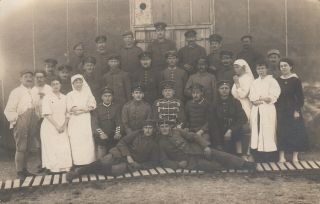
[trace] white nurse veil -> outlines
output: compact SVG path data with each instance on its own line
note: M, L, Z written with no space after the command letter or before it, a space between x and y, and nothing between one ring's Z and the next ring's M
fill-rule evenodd
M254 77L250 68L250 67L247 62L243 59L238 59L232 64L236 64L242 67L244 66L245 68L245 74L247 74L250 78L254 79Z
M71 82L72 88L75 92L76 91L74 87L73 82L77 79L82 79L83 83L82 89L81 89L80 93L88 94L92 96L93 96L93 95L89 86L84 78L81 74L75 74L77 75L73 75L71 78Z

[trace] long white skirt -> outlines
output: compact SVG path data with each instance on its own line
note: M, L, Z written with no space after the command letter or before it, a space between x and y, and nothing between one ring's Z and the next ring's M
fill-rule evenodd
M276 141L276 110L274 105L272 104L262 104L258 106L252 106L251 113L251 128L252 132L251 139L251 148L259 151L266 152L270 152L275 151L277 150Z
M41 138L42 163L42 167L46 168L53 172L67 171L71 168L72 164L72 159L69 139L66 131L60 134L58 132L52 124L45 118L42 123L40 132Z
M94 141L92 133L91 122L91 117L90 113L83 113L85 114L75 115L71 115L70 118L68 126L68 132L69 134L71 147L73 162L76 165L85 165L91 163L95 161L95 154Z

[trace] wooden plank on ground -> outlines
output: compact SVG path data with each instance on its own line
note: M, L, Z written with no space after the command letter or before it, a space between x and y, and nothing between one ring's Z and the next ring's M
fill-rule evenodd
M235 169L228 169L228 172L231 173L235 173Z
M320 161L315 161L315 162L320 168Z
M144 176L150 176L149 172L145 170L140 170L140 173Z
M112 180L116 178L112 176L107 176L107 180Z
M265 170L266 171L272 171L272 170L268 163L261 163L261 164Z
M130 173L126 173L125 175L124 173L124 177L127 178L132 178L132 175Z
M89 175L89 180L92 181L96 181L97 179L96 175L92 174Z
M183 173L183 170L181 169L176 169L176 171L174 172L179 173Z
M89 180L87 175L82 175L81 178L81 182L88 182Z
M42 180L43 176L36 176L33 182L32 186L35 187L40 185Z
M15 179L13 182L13 186L14 190L15 188L19 188L21 184L21 183L20 179ZM1 187L1 186L0 185L0 187Z
M72 180L72 183L79 183L80 182L80 178L76 178Z
M287 171L288 169L284 164L283 162L278 162L277 164L279 167L281 171Z
M173 169L169 168L165 168L165 171L170 174L175 173L175 171Z
M106 177L103 175L97 175L98 180L101 181L106 180Z
M261 172L265 171L264 170L262 166L261 163L257 163L257 166L256 167L257 171Z
M296 170L296 168L289 162L285 162L285 164L288 168L290 170Z
M313 161L308 161L308 164L314 169L319 169L319 166Z
M154 169L149 169L149 171L151 174L152 175L159 175L158 172Z
M51 184L55 185L59 184L60 176L60 174L55 174L53 179L53 183Z
M42 184L42 186L50 185L51 184L52 176L53 175L46 175Z
M140 177L141 175L139 171L135 171L132 173L134 177Z
M195 170L191 170L190 173L193 174L197 173L197 171Z
M305 169L312 169L312 167L305 161L300 161L300 163L303 167Z
M12 188L12 180L6 180L5 183L4 189L6 189L7 190Z
M62 177L61 180L61 184L65 184L68 183L66 179L66 173L63 173L61 177Z
M292 162L296 169L301 170L305 169L300 165L300 163L299 162Z
M159 167L156 168L156 169L159 173L160 174L166 174L166 172L163 168Z
M21 187L29 187L31 184L33 177L31 176L28 177L27 176L23 183Z
M276 163L272 162L269 163L269 164L272 170L275 171L279 171L280 170Z

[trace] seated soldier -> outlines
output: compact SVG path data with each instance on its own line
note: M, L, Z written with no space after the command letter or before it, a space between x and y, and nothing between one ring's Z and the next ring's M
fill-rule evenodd
M216 73L216 77L217 81L226 80L233 82L233 77L235 74L233 67L233 52L229 51L221 51L220 54L220 58L221 62L220 65L221 65L218 69Z
M192 87L192 91L191 89L193 99L188 101L185 108L186 112L186 123L185 127L190 131L195 133L203 137L206 141L210 143L210 137L208 131L209 113L210 106L208 102L204 97L204 87L201 85L196 83Z
M243 137L243 128L248 120L242 107L239 101L233 98L231 94L230 95L231 83L228 81L218 81L218 99L216 104L213 108L211 116L212 118L210 123L212 140L213 145L217 146L224 149L224 151L231 153L242 154L242 145L241 141Z
M122 121L125 131L126 134L130 134L134 131L141 129L145 120L151 118L152 114L152 110L150 105L146 102L143 99L144 95L144 91L142 86L139 84L135 84L132 90L132 95L133 99L124 105L122 111Z
M123 174L126 172L141 169L148 169L156 166L158 162L158 147L157 143L155 139L155 133L154 129L155 123L151 120L146 120L143 125L143 129L135 132L122 138L116 146L110 150L108 154L102 158L86 166L78 167L72 171L68 172L66 177L69 182L83 174L92 173L101 173L105 175L111 175L115 176Z
M178 99L174 98L175 92L175 82L170 80L166 80L168 81L162 81L160 85L162 92L163 98L155 101L153 107L153 117L157 120L161 119L165 119L171 121L175 123L176 127L182 127L185 121L185 116L183 103Z
M101 98L103 103L98 104L96 109L93 111L92 118L92 128L96 143L97 147L97 158L101 158L106 155L106 154L111 148L115 146L122 136L121 135L121 128L120 130L121 122L121 117L120 112L121 110L119 105L113 102L113 90L106 87L103 91Z
M162 120L159 125L160 133L159 141L160 157L160 161L163 167L166 167L174 169L180 169L178 168L187 169L200 170L208 172L212 172L222 170L226 168L235 169L245 169L255 171L255 163L246 161L238 157L209 147L209 143L197 134L185 131L186 130L172 128L172 124L170 121Z

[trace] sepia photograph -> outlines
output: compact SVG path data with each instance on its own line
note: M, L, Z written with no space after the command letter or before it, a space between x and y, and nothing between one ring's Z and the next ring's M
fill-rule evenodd
M123 203L204 204L208 203L253 204L320 204L320 0L0 0L0 203L67 203Z

